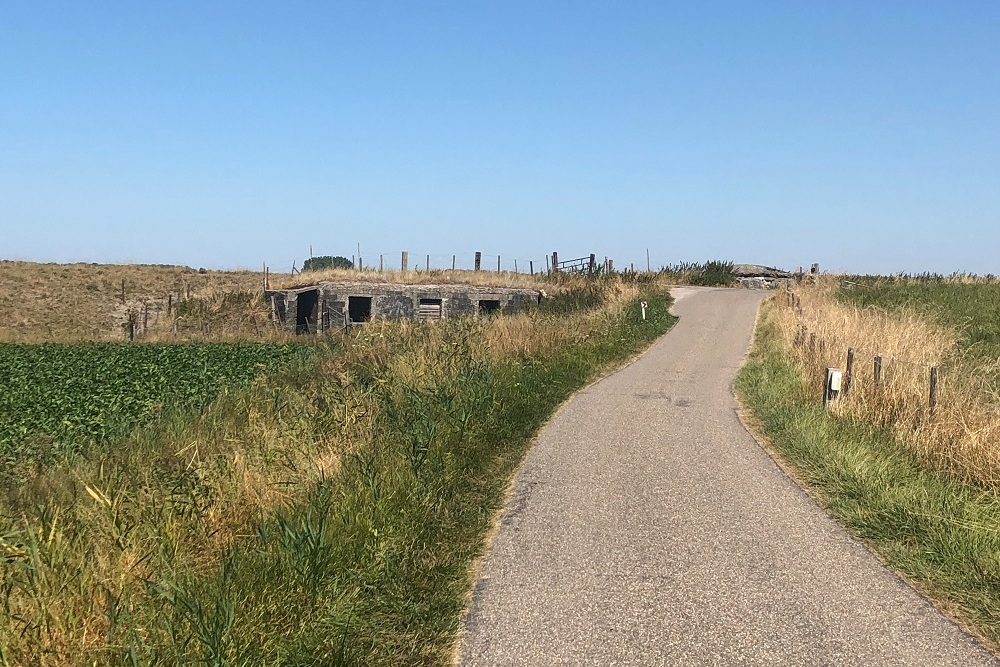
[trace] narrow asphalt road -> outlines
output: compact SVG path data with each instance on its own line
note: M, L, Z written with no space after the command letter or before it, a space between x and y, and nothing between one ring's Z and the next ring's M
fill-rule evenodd
M989 653L888 570L829 517L786 476L746 432L737 417L731 385L749 345L760 293L742 290L684 290L674 308L681 322L634 363L579 393L550 422L527 457L477 583L460 650L460 665L755 665L960 666L997 665Z

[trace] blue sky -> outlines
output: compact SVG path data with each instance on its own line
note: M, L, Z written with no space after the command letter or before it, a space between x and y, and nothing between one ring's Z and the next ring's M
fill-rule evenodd
M177 263L210 267L287 267L314 252L392 259L402 250L436 265L470 263L474 251L539 266L553 249L566 258L593 253L644 267L647 247L653 264L719 258L795 267L817 261L830 270L1000 272L1000 8L998 2L534 2L74 2L7 2L0 12L0 259Z

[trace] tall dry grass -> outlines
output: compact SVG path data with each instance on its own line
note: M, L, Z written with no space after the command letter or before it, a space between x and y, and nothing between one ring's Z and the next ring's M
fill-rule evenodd
M836 412L889 428L926 464L990 489L1000 490L1000 400L989 378L996 369L965 357L959 348L960 330L934 323L916 312L904 310L890 312L841 303L835 296L836 282L824 279L819 285L800 287L789 296L779 293L774 318L789 352L801 364L804 382L821 398L825 367L846 368L847 349L854 348L855 364L849 394L838 399L831 408ZM930 368L939 367L938 404L933 412L929 408ZM874 380L874 357L882 356L881 384L877 387Z

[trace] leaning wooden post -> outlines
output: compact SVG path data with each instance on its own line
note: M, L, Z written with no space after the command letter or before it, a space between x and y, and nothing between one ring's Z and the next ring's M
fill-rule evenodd
M936 407L938 400L938 366L933 366L930 370L929 408L931 418L935 415Z
M847 352L847 357L846 368L844 377L843 396L847 397L850 391L851 385L853 379L854 357L854 348L849 348Z
M882 357L879 355L874 357L873 375L874 379L874 385L876 389L879 389L881 385L883 361Z
M479 250L475 254L474 265L474 269L477 273L481 270L481 266L482 254Z
M408 263L408 251L402 251L401 256L401 271L405 273L407 271Z

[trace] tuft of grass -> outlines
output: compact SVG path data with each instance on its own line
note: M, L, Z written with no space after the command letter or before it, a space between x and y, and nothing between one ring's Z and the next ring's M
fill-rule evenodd
M736 391L771 449L838 520L927 595L996 649L1000 638L1000 499L994 492L963 483L951 475L931 469L890 427L877 425L858 417L824 411L818 402L815 382L803 375L801 366L789 353L782 329L780 309L772 303L765 305L750 358L737 377Z

